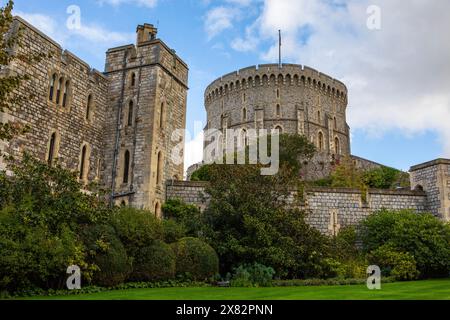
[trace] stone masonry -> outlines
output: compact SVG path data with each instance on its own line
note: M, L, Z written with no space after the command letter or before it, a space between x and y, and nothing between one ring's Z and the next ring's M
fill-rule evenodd
M183 167L184 130L173 140L172 133L185 128L188 81L188 67L173 50L157 37L157 29L148 23L137 27L137 44L110 49L106 54L106 64L104 73L91 69L89 65L68 51L63 51L60 45L19 17L15 17L11 32L17 32L20 28L22 34L19 44L13 49L14 53L32 56L43 53L51 55L32 65L17 60L8 67L8 72L28 75L30 80L24 82L15 94L25 97L27 103L13 108L0 115L0 121L15 121L31 127L28 133L0 146L2 152L19 157L26 151L51 165L57 160L63 167L79 172L79 180L86 184L97 181L111 190L111 203L149 209L160 215L162 202L165 198L165 185L167 180L183 178ZM171 152L177 146L181 161L172 161ZM5 169L5 163L0 158L0 169Z

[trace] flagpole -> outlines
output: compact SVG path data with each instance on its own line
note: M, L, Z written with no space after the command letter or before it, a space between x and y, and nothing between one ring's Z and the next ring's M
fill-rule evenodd
M281 51L282 42L281 39L281 30L279 30L279 66L280 70L282 66Z

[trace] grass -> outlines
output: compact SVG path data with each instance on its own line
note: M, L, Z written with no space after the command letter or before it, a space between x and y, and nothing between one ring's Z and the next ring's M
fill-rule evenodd
M54 297L35 297L31 299L52 300L450 300L450 279L436 280L409 282L402 282L383 284L381 290L371 291L365 285L342 286L296 287L250 288L217 288L213 287L193 288L169 288L147 289L136 289L109 291L91 294Z

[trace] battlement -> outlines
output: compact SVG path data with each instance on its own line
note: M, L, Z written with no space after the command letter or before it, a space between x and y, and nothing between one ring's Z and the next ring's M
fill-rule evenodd
M261 85L278 85L281 83L284 85L302 85L317 90L321 90L326 94L346 101L348 90L344 83L312 68L306 66L294 64L283 64L281 67L277 64L261 64L247 67L227 74L217 79L210 84L205 91L204 97L206 103L215 99L223 96L234 89L248 88L254 86Z

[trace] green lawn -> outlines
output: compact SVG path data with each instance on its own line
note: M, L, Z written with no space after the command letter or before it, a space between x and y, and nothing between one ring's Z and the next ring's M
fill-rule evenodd
M172 288L150 289L137 289L110 291L85 295L79 295L56 297L38 297L33 299L82 300L370 300L374 299L397 300L420 300L424 299L443 300L450 300L450 279L444 280L437 280L410 282L403 282L383 284L381 290L375 291L368 290L365 286L358 285L352 286L295 287L255 288L215 288L211 287L201 288Z

